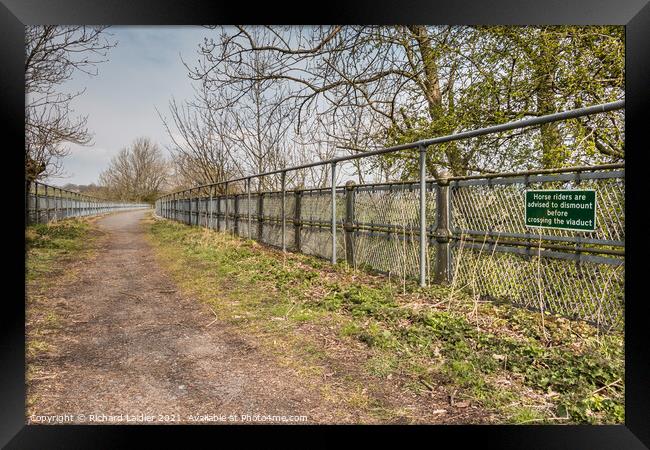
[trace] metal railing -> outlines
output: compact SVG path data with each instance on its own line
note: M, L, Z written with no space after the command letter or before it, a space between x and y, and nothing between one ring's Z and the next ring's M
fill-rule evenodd
M117 211L145 208L151 208L150 204L141 203L119 202L109 201L38 182L26 183L25 199L26 203L25 214L26 225L45 223L55 220L59 220L71 217L77 217L97 215Z
M606 327L622 327L624 302L624 165L620 164L446 178L426 179L426 149L429 145L584 116L624 108L624 100L437 138L235 179L169 194L158 199L155 206L158 215L186 223L226 231L282 248L327 258L333 263L344 260L353 267L366 267L401 277L416 277L424 287L429 281L456 284L482 296L506 300L525 307L545 310L588 321ZM523 194L526 189L568 189L585 186L596 191L598 207L598 228L594 233L548 229L529 229L524 224ZM339 186L335 185L337 164L353 159L416 148L419 153L420 179L415 181ZM286 172L330 164L332 184L328 188L286 189ZM251 192L251 179L281 174L281 190L272 192Z

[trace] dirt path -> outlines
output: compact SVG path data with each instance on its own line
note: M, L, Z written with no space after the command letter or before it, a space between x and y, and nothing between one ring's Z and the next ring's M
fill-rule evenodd
M417 396L388 381L381 383L366 381L358 369L365 356L360 354L353 358L357 365L345 357L341 377L314 380L289 367L280 364L251 337L216 317L209 307L195 298L183 294L156 261L156 257L146 238L142 221L149 211L133 211L106 216L96 221L101 235L96 255L89 260L73 262L60 268L63 273L76 273L71 281L65 276L51 288L39 288L40 313L51 309L59 319L57 327L46 337L50 348L32 358L29 365L38 369L28 385L27 423L234 423L246 423L283 422L282 417L291 423L384 423L388 421L339 400L334 400L326 393L330 387L338 388L346 376L365 383L385 405L395 410L412 409L410 414L397 413L387 422L463 423L484 421L477 410L449 408L444 394Z
M55 300L59 311L65 311L60 330L54 338L55 350L42 356L39 364L48 371L30 386L30 394L35 400L31 412L37 415L72 415L72 423L88 423L92 414L100 421L104 416L133 416L143 422L142 414L154 417L153 424L167 419L161 415L173 416L183 421L196 422L190 416L209 416L198 418L219 421L232 414L240 418L244 415L307 416L310 421L318 421L318 396L301 388L293 373L276 365L256 349L255 345L233 332L217 320L209 309L194 299L181 296L173 283L158 266L139 222L148 212L134 211L107 216L98 221L99 228L104 231L98 256L81 268L74 282L54 290L48 296ZM45 419L31 418L34 422Z

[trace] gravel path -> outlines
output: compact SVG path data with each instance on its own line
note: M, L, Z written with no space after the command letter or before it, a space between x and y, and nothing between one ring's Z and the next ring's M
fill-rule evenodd
M450 406L443 387L428 395L418 395L389 380L370 379L361 369L370 355L367 350L342 348L343 354L335 363L337 375L329 378L309 376L289 364L284 366L241 330L220 320L209 307L197 299L183 294L157 262L156 256L147 239L142 221L150 212L142 210L108 215L96 220L95 234L99 233L95 256L61 263L54 286L29 286L28 308L42 318L54 314L58 324L37 339L47 342L48 348L28 358L29 371L27 423L63 424L268 423L480 423L492 420L483 412L472 407ZM346 389L348 377L364 385L377 403L394 411L390 420L347 401L350 394ZM332 396L334 390L344 394Z
M110 215L98 220L99 229L106 234L100 238L100 248L97 256L80 268L75 280L48 293L59 315L63 316L60 330L53 337L54 349L39 358L38 365L44 369L30 387L30 396L35 400L27 423L55 420L36 416L71 415L62 419L66 423L123 423L133 419L138 423L160 423L169 420L184 422L230 422L232 414L240 422L266 420L264 416L307 416L309 421L319 421L320 395L301 387L294 373L273 363L256 346L221 323L208 308L195 299L182 296L174 284L157 264L152 250L146 241L141 221L148 211L134 211Z

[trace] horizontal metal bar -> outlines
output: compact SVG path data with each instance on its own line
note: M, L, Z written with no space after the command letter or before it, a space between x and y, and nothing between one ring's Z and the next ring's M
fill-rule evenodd
M408 181L410 182L383 183L379 184L374 184L356 185L353 189L358 192L378 192L382 191L395 192L419 192L419 182ZM435 182L427 182L427 191L432 190Z
M129 205L134 203L128 202L118 202L101 198L86 194L79 193L55 186L36 181L29 184L37 185L34 193L30 192L31 195L36 195L40 198L57 198L74 199L79 201L120 204ZM53 190L52 194L39 193L38 191L40 187L51 189ZM62 196L63 193L71 194L71 197Z
M565 181L590 180L599 179L624 179L624 171L602 171L604 172L595 171L595 172L575 173L560 173L556 175L537 175L521 176L510 178L504 178L494 179L490 178L478 179L474 178L455 181L450 181L450 186L455 187L485 185L489 186L494 185L527 184L544 182Z
M624 168L624 164L607 164L598 166L581 166L549 170L542 169L535 171L480 175L463 177L453 177L446 179L452 187L483 185L503 185L545 182L599 179L608 179L625 178L625 170L613 170L619 168ZM397 187L402 187L402 191L407 185L409 191L419 191L418 181L396 181L398 182L370 183L356 185L352 188L360 192L385 191L395 191ZM307 189L288 189L286 193L302 193L308 196L321 196L330 195L330 188L311 188ZM281 191L265 191L261 193L267 197L281 196ZM223 196L213 197L213 201L234 200L234 194L227 197ZM427 190L432 190L437 180L427 180ZM337 193L343 194L345 186L338 186ZM207 199L209 195L198 197L200 199ZM251 193L251 197L260 195ZM166 194L162 199L173 194ZM236 195L244 195L244 192ZM197 197L190 197L195 200Z
M466 241L483 243L493 245L491 244L500 243L505 245L529 248L537 248L539 247L547 249L560 250L566 252L588 253L605 254L620 256L624 256L624 250L602 249L598 248L571 246L564 246L555 244L527 242L521 241L501 240L483 239L479 239L466 236L457 236L453 235L449 238L458 241Z
M588 244L592 244L621 247L625 247L625 241L619 241L581 237L577 236L562 236L544 235L529 233L515 233L505 232L487 231L453 228L449 231L456 235L464 234L468 235L498 237L516 238L527 239L540 239L544 240L566 242Z
M378 232L374 230L361 229L357 229L354 231L355 235L362 235L370 237L375 237L387 240L393 240L395 239L400 240L411 241L414 243L419 242L419 227L416 233L394 233Z
M461 132L439 137L421 140L415 142L393 146L315 162L247 176L240 177L221 182L202 185L192 188L192 190L221 185L228 183L233 183L255 178L279 174L283 172L299 170L323 165L332 164L409 149L417 149L431 145L476 137L494 133L529 127L600 113L621 109L625 107L625 100L618 101L585 107L552 114L515 121L469 131ZM173 193L185 192L187 190L181 190Z
M567 260L619 266L624 266L624 259L610 258L601 256L576 253L568 253L549 250L542 250L539 252L541 257ZM530 249L518 247L512 247L501 245L497 245L495 250L494 245L486 243L482 250L486 253L486 257L489 257L490 252L494 251L504 253L511 253L533 258L537 256L538 250L530 251ZM481 249L482 244L477 243L465 242L463 245L464 248ZM460 245L460 241L457 241L451 245L456 248Z
M506 178L510 177L530 175L553 174L557 174L569 172L574 172L593 171L595 166L575 166L571 167L546 169L539 169L526 171L510 172L476 175L450 177L446 179L449 181L454 181L476 179ZM610 164L604 164L597 166L599 170L603 170L623 168L625 167L625 163L614 163Z

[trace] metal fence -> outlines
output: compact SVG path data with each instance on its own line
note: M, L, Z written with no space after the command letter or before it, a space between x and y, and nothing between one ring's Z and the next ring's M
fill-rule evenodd
M72 217L91 216L110 212L152 207L151 205L142 203L112 202L38 182L26 183L26 202L25 217L27 225L43 223Z
M401 278L419 278L422 287L432 282L453 284L478 296L508 301L522 307L553 312L594 323L604 328L622 328L624 305L624 248L625 228L624 201L625 189L623 164L475 176L425 179L426 146L437 143L622 108L622 101L415 143L233 180L166 195L157 200L155 207L158 215L185 223L227 231L281 248L323 257L334 263L345 260L351 266L376 270ZM285 189L286 171L322 164L331 164L332 180L336 180L336 165L344 160L410 148L418 148L420 157L420 179L416 181L337 186L334 182L327 188ZM525 226L523 198L527 189L579 189L595 189L598 207L596 232L529 228ZM251 178L281 173L283 190L271 192L251 192ZM218 187L225 187L225 193L218 194Z

